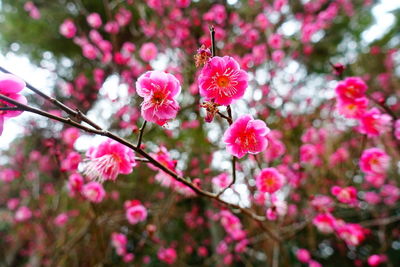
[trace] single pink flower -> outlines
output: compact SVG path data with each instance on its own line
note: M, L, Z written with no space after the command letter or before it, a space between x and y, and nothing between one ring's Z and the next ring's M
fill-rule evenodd
M371 148L364 150L361 156L360 161L360 167L363 172L367 174L385 174L390 164L390 156L383 150L379 148Z
M158 50L155 44L153 43L144 43L140 49L139 54L142 60L146 62L149 62L157 57Z
M256 186L259 191L263 193L273 193L277 191L283 186L285 179L285 178L281 173L280 174L276 168L266 168L262 170L261 170L260 174L256 177Z
M76 34L77 30L75 25L73 21L71 19L67 19L60 25L60 29L59 30L62 35L67 38L73 38Z
M84 182L84 181L83 177L79 174L75 173L76 174L71 174L69 177L67 186L71 196L74 196L76 194L81 192Z
M380 135L389 130L391 126L391 122L392 118L388 115L386 114L382 114L377 108L373 108L365 112L363 116L359 118L360 125L357 128L360 133L365 134L369 137L375 137Z
M141 105L141 113L144 119L147 121L156 123L162 126L169 120L175 118L179 109L179 105L175 98L180 92L181 88L179 81L171 74L159 71L148 71L139 77L136 83L137 94L145 99Z
M17 222L22 222L28 220L32 217L32 212L29 208L25 206L22 206L18 208L15 214L15 217L14 217Z
M338 112L342 115L347 118L361 118L367 110L368 104L368 100L366 97L362 97L350 101L339 98L337 102L337 106Z
M336 223L336 219L329 213L320 213L322 214L318 214L313 220L313 223L319 231L325 234L333 233L335 228Z
M97 13L92 13L87 16L87 21L88 23L91 27L96 29L100 27L102 24L101 16Z
M24 104L28 103L25 97L19 94L21 90L26 86L25 82L19 78L15 76L10 74L0 73L0 94L10 98ZM23 111L15 110L0 110L0 136L3 129L3 124L6 119L20 115ZM5 101L0 100L0 107L12 107L14 106Z
M335 89L338 98L344 101L351 102L352 102L356 99L360 98L365 97L365 93L367 89L367 86L361 78L357 77L350 77L348 78L347 78L343 81L339 82Z
M84 169L84 174L90 178L90 179L95 180L102 182L106 180L110 180L115 181L119 173L120 174L130 174L133 168L136 164L134 155L133 151L129 148L117 142L110 139L107 139L98 146L89 148L87 152L88 161L86 163Z
M54 224L59 227L61 227L65 225L68 221L69 217L66 213L62 213L58 215L54 220Z
M231 57L226 56L222 57L213 57L202 69L198 82L200 91L200 95L204 97L208 100L214 100L215 103L222 105L230 105L235 100L242 98L248 85L248 74L243 70L241 70L237 61Z
M145 221L147 217L147 210L144 206L139 203L136 204L131 206L126 209L126 216L130 224L136 224L140 222Z
M102 184L95 182L89 182L82 187L82 192L83 196L87 198L90 202L96 203L100 203L104 198L106 194L106 193L102 185Z
M339 201L346 204L355 204L357 201L357 191L355 187L351 186L342 188L338 186L333 186L331 189L331 193L335 196L337 197L338 201Z
M305 249L298 249L296 252L296 256L299 261L303 263L307 263L311 260L311 256L309 251Z
M367 261L369 266L374 266L372 267L379 266L381 263L385 262L385 257L381 255L374 254L374 255L369 256Z
M213 178L212 179L212 183L217 186L217 187L221 189L226 187L231 183L231 179L229 175L226 173L221 173L221 174Z
M265 150L268 144L268 140L264 137L269 133L269 129L263 121L259 120L254 120L251 115L243 115L236 120L226 131L224 135L223 140L227 145L227 151L231 154L241 159L246 153L256 154Z
M368 232L369 231L358 224L354 224L348 223L350 224L344 224L337 227L336 231L339 237L346 242L346 244L354 246L358 246L365 238Z

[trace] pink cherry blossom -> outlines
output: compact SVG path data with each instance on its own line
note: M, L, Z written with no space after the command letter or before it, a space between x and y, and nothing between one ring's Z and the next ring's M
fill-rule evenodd
M368 99L365 97L361 97L350 101L339 98L337 102L337 106L338 112L342 115L347 118L361 118L367 110L368 104Z
M379 148L371 148L364 150L361 156L360 161L360 166L361 170L367 174L381 174L381 175L385 174L390 164L390 156L383 150Z
M145 99L141 105L141 113L144 119L147 121L156 123L162 126L169 120L175 118L179 109L179 105L175 98L180 93L181 87L179 81L171 74L159 71L148 71L139 77L136 83L137 94Z
M237 119L226 131L223 138L224 143L227 144L227 151L231 154L241 159L246 153L256 154L265 150L268 144L268 140L264 137L269 133L269 129L263 121L259 120L254 120L251 115L243 115Z
M24 104L28 103L25 97L19 94L21 90L26 86L25 82L19 78L15 76L10 74L0 73L0 94L10 98ZM0 135L2 134L3 128L3 124L6 119L20 115L23 111L15 110L0 110ZM0 100L0 107L11 107L14 106L4 101Z
M368 231L358 224L355 224L349 223L347 224L339 225L336 231L339 237L346 242L346 244L354 246L358 246L365 238Z
M198 79L198 82L200 91L200 95L206 98L206 100L212 100L216 103L222 105L229 105L234 101L242 98L248 85L248 76L246 72L240 69L238 62L231 57L225 56L223 57L213 57L203 68Z
M60 29L59 30L61 34L65 37L70 39L74 37L75 36L77 31L76 27L74 23L71 19L67 19L60 25Z
M97 13L92 13L87 16L87 21L89 25L93 28L98 29L102 24L101 16Z
M357 128L360 133L365 134L369 137L374 137L378 136L382 134L390 129L391 123L392 118L388 115L386 114L382 114L377 108L373 108L365 112L363 116L359 118L360 125Z
M224 188L228 186L231 182L231 180L230 176L226 173L221 173L221 174L213 178L212 179L212 183L218 187L220 188Z
M65 225L68 221L69 217L67 214L68 213L62 213L58 215L54 220L54 224L57 226L61 227Z
M83 177L79 174L75 173L76 174L71 174L69 177L67 186L71 196L73 196L81 192L84 182L84 181Z
M103 184L101 184L97 182L89 182L82 187L82 192L83 196L87 198L90 202L96 203L100 203L104 198L106 194L106 193L102 185Z
M142 60L146 62L149 62L157 57L158 50L155 44L153 43L144 43L140 49L139 53Z
M147 211L145 207L139 203L135 203L135 204L130 206L126 208L126 216L130 224L136 224L145 220L146 220L147 216Z
M133 168L136 164L134 154L132 150L125 146L117 142L110 139L107 139L98 146L89 148L86 154L88 159L84 167L84 174L90 178L90 179L95 180L102 182L109 180L115 181L119 173L120 174L130 174Z
M367 86L361 78L357 77L348 77L350 78L347 78L343 81L339 82L335 89L337 95L339 99L342 99L343 101L352 102L356 99L365 97L365 93L367 89Z
M331 193L335 196L337 197L338 201L339 201L346 204L355 204L357 201L357 191L355 187L351 186L342 188L338 186L333 186L331 190Z
M303 263L308 263L310 261L311 257L310 252L308 250L304 249L298 249L296 252L296 256L299 261Z
M335 227L336 223L336 219L329 213L320 213L322 214L318 214L313 220L313 223L319 231L325 234L332 233L334 232Z
M158 251L157 255L158 259L159 259L164 262L170 265L174 264L177 258L177 253L175 249L173 248L160 248Z
M260 192L267 193L273 193L277 191L283 186L285 179L285 177L275 168L266 168L262 170L261 170L260 174L256 177L256 184L257 188Z
M18 208L15 214L15 219L17 222L21 222L29 220L32 216L32 212L29 208L25 206L22 206Z

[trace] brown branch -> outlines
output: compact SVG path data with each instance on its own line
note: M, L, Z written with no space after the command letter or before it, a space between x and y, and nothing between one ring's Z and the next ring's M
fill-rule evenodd
M137 143L136 147L137 146L139 148L140 148L142 141L142 139L145 127L146 127L147 122L145 119L140 129L139 130L139 135Z
M118 136L106 130L100 130L87 127L68 118L63 118L30 106L18 102L4 95L0 94L0 99L14 105L22 110L46 117L80 129L90 133L108 137L130 148L140 155L151 164L163 171L177 181L185 185L194 191L198 195L212 199L230 208L239 210L242 213L246 215L258 223L263 230L273 239L278 242L282 241L278 236L271 232L263 223L265 220L265 216L260 216L248 209L232 203L227 202L219 198L216 194L203 190L183 177L168 168L156 160L143 150L140 148L134 145L125 139Z
M59 108L64 111L72 117L79 121L83 121L91 126L96 129L100 130L102 128L89 119L79 110L75 110L67 106L53 97L49 96L36 88L30 84L26 82L25 82L27 88L47 101L51 103ZM11 74L15 75L6 69L0 66L0 71L10 74Z

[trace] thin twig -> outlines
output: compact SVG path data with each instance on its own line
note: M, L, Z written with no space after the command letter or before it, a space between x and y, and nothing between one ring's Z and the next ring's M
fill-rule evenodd
M168 168L156 160L142 149L137 147L125 139L118 136L106 130L100 130L87 127L68 118L63 118L30 106L18 102L4 95L0 94L0 99L14 105L22 110L46 117L75 127L90 133L107 137L116 141L130 148L148 160L148 162L155 166L170 176L177 181L185 185L194 191L198 195L212 199L232 209L236 209L238 210L258 223L263 230L273 239L278 242L281 242L281 238L279 237L264 226L265 217L256 214L252 211L250 209L244 208L239 205L227 202L216 196L216 194L203 190L197 186Z
M215 36L215 30L214 26L210 26L209 29L211 37L211 55L212 53L211 57L217 56L216 55L216 51Z
M89 119L79 110L75 110L67 106L61 102L54 98L44 93L25 81L26 85L26 87L47 101L51 103L67 113L68 114L79 121L83 121L91 126L96 129L100 130L102 128L101 127ZM11 74L15 75L6 69L0 66L0 71L10 74Z
M137 143L136 147L137 146L139 148L140 148L142 141L142 139L145 127L146 127L147 122L145 119L140 129L139 130L139 135Z

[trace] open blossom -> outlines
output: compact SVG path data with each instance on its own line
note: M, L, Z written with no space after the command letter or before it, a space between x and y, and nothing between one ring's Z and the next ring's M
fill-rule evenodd
M369 231L358 224L350 224L352 223L347 224L339 225L336 231L339 237L346 242L347 245L357 246L365 239L367 232Z
M60 26L60 32L64 37L69 38L73 38L76 34L77 30L75 25L73 21L70 19L66 19Z
M213 178L212 179L212 183L218 187L220 188L224 188L228 186L231 182L231 180L230 176L226 173L221 173L221 174Z
M355 204L357 201L357 191L355 187L351 186L342 188L338 186L333 186L331 190L331 193L335 196L337 197L338 201L339 201L346 204Z
M117 142L110 139L105 140L98 146L89 148L86 154L88 159L84 168L84 174L92 180L96 180L102 182L107 180L111 180L113 181L117 178L118 174L127 174L131 173L133 168L136 164L134 154L131 149Z
M98 28L102 25L102 21L100 15L97 13L92 13L87 16L87 21L89 25L93 28L97 29Z
M144 43L140 49L139 53L142 60L146 62L149 62L157 57L158 50L157 49L156 45L153 43Z
M320 213L322 214L318 214L313 220L313 223L319 231L326 234L334 232L336 221L336 219L329 213Z
M360 133L365 134L369 137L375 137L380 135L390 129L391 123L392 118L387 114L383 114L376 108L372 108L363 114L363 116L359 118L359 122L360 124L357 129Z
M130 224L136 224L145 220L146 220L147 216L147 209L138 201L128 201L128 203L125 208L126 208L126 216Z
M21 90L26 86L25 82L19 78L13 75L9 74L0 73L0 94L10 98L24 104L28 103L25 97L19 94ZM15 110L0 110L0 135L2 134L4 121L8 118L14 117L20 115L23 111ZM0 100L0 107L11 107L14 106L4 101Z
M256 184L257 188L260 192L267 193L273 193L280 189L283 185L285 180L285 178L281 173L280 174L276 168L264 168L256 178Z
M15 220L18 222L22 222L28 220L32 217L32 212L29 208L25 206L22 206L18 208L15 214Z
M335 89L338 98L348 102L351 101L351 102L359 98L365 97L365 93L367 89L367 86L361 78L357 77L348 77L343 81L339 82Z
M239 64L231 57L226 56L224 57L214 57L205 65L200 74L198 83L200 91L200 95L206 98L206 100L214 100L215 103L222 105L230 105L235 100L242 98L248 85L248 74L243 70L241 70Z
M385 174L390 164L390 156L383 150L379 148L371 148L364 150L361 156L360 161L360 166L361 170L367 174L381 174L381 175Z
M104 198L106 194L106 193L102 185L102 184L95 182L89 182L82 187L82 194L91 202L96 203L100 203Z
M180 92L181 88L179 81L171 74L159 71L148 71L140 76L136 84L137 94L145 99L141 105L141 113L144 119L147 121L156 123L162 126L169 120L175 118L179 109L179 105L175 98Z
M337 102L337 106L338 112L342 115L347 118L361 118L366 111L368 106L368 99L365 97L361 97L363 98L358 98L351 101L344 100L339 98Z
M269 133L269 129L263 121L259 120L254 120L251 115L243 115L236 120L226 131L224 135L223 140L227 145L227 151L236 157L241 158L247 153L256 154L265 150L268 144L268 140L264 137Z

